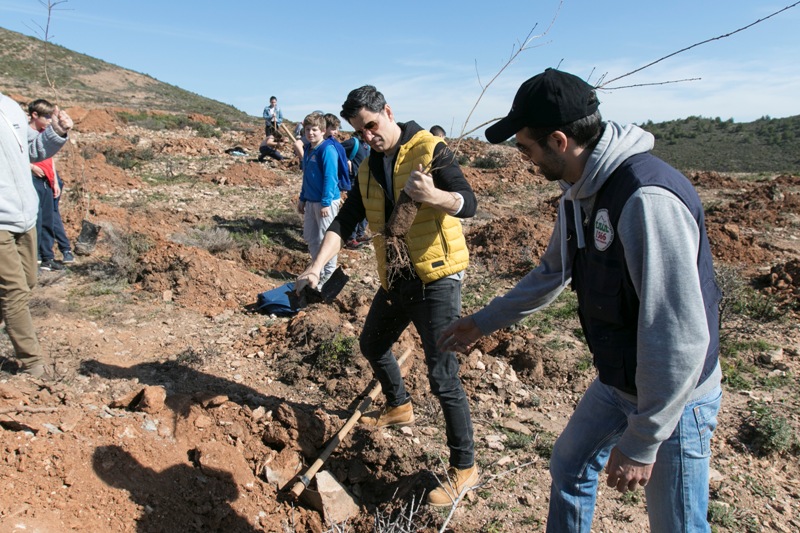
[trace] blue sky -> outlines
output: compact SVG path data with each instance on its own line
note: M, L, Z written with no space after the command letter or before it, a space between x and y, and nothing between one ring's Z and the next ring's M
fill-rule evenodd
M315 108L338 113L349 90L365 84L375 84L384 94L399 120L417 120L424 128L439 123L452 135L506 114L519 84L547 67L556 66L596 83L601 74L611 79L692 44L733 31L791 4L796 0L678 0L655 2L639 0L563 0L534 0L522 2L451 1L363 2L175 0L70 0L57 6L50 25L52 42L232 105L258 117L271 94L275 94L288 120L299 120ZM737 34L692 49L618 82L626 85L695 78L699 81L600 92L603 117L623 123L667 120L696 115L748 122L764 116L783 117L800 114L800 5ZM36 37L46 22L46 11L38 0L0 0L0 26ZM538 24L533 34L543 33L554 19L551 29L522 54L491 84L468 120L484 86L509 59L514 48Z

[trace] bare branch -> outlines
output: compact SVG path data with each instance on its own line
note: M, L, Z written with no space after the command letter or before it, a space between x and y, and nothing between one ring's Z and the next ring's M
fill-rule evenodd
M564 1L561 0L551 21L547 28L541 34L535 35L533 33L538 25L538 23L533 27L523 42L519 43L519 46L513 46L511 55L509 59L498 71L484 87L481 83L482 89L475 103L468 114L462 127L462 133L458 136L452 152L456 153L462 140L466 136L465 131L474 112L480 103L487 90L492 84L515 60L523 51L543 45L548 43L543 43L536 46L532 45L533 41L540 39L546 36L552 28L557 18Z
M673 80L658 82L652 82L644 83L613 87L603 87L599 89L609 91L637 87L652 86L693 81L697 81L703 79L698 77L696 78L687 78L683 79Z
M599 84L595 87L599 89L604 88L604 86L641 71L662 61L703 44L722 39L743 31L757 24L775 16L800 4L800 0L796 2L751 23L728 33L699 42L669 54L627 73L607 81L603 85Z

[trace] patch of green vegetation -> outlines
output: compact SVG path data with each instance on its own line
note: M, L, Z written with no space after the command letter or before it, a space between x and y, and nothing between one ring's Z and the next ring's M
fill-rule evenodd
M747 281L737 268L722 264L717 266L715 273L717 282L723 293L722 299L720 303L720 321L724 325L733 317L743 317L761 323L781 320L784 316L780 311L774 296L762 294L749 285Z
M751 400L747 403L751 413L740 428L740 439L749 445L756 455L765 456L775 453L796 453L798 445L798 440L794 429L786 418L777 413L773 407L763 402Z
M540 517L532 515L528 515L523 518L520 522L521 525L528 526L532 526L533 528L538 530L543 524L543 519Z
M487 153L486 155L477 157L471 162L471 166L475 168L486 169L493 169L502 168L508 165L508 161L504 152L493 150Z
M488 499L491 497L492 493L490 490L486 489L480 489L476 491L476 494L482 499Z
M580 357L576 366L576 370L582 373L587 371L593 368L593 358L590 353L586 353Z
M151 238L143 234L121 230L113 226L107 226L105 230L106 238L110 245L111 251L111 262L117 276L130 282L136 282L143 268L140 257L152 247L153 243Z
M218 253L226 251L236 247L237 243L228 231L222 228L216 227L209 228L203 227L191 228L182 234L176 234L172 236L172 241L182 244L206 249L211 253Z
M321 342L318 346L312 357L312 362L313 366L325 372L340 372L351 362L357 341L356 337L337 334L333 339Z
M730 388L734 390L751 390L753 382L749 375L755 375L756 370L755 366L747 363L738 357L720 357L720 364L723 375L723 382Z
M724 356L731 357L737 357L746 354L752 354L754 359L759 354L767 353L777 347L762 339L744 340L734 340L726 338L721 345L721 350Z
M628 506L636 506L644 502L644 494L642 490L634 490L623 493L619 496L619 500L623 505Z
M504 502L498 502L492 501L487 504L487 508L488 507L493 510L498 511L507 510L510 508L509 507L508 503Z
M776 491L775 488L764 484L752 476L748 475L743 476L744 485L756 496L774 499L776 495Z
M707 514L707 519L710 524L712 524L712 530L715 525L731 529L735 528L738 524L734 511L731 506L715 501L710 501L709 504Z
M791 374L785 373L777 375L770 375L761 377L757 380L760 386L767 390L773 390L790 386L795 383L795 378Z
M536 434L534 448L535 453L541 457L541 458L549 460L551 458L553 449L557 436L551 432L542 430Z
M506 438L503 445L510 449L527 449L534 441L534 436L503 427L497 425L496 430L503 434Z
M106 161L110 164L126 170L139 168L142 164L153 160L155 156L153 149L148 146L143 148L135 148L119 151L110 148L103 151Z
M495 295L490 278L487 278L477 283L473 283L471 278L463 287L462 292L462 305L465 311L469 311L484 307Z
M505 530L505 526L502 520L498 519L491 519L487 524L483 526L480 530L481 533L501 533Z
M538 312L532 314L522 320L519 324L523 327L536 330L542 334L547 334L559 329L563 330L568 321L577 319L578 304L577 297L573 291L567 290L561 292L558 298L548 306Z

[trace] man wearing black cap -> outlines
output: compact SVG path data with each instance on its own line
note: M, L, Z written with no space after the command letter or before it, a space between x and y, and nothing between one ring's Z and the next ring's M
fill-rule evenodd
M485 131L489 142L499 143L516 134L517 149L550 181L557 181L563 190L553 234L540 263L516 287L471 316L460 319L444 331L439 341L440 348L465 351L479 338L516 322L551 303L570 282L578 297L579 317L598 372L554 446L550 468L552 480L547 532L590 532L600 474L605 466L608 485L622 492L645 486L651 532L710 531L707 519L710 442L721 400L718 329L720 292L715 282L702 205L693 187L682 174L649 153L653 146L653 136L634 125L624 126L602 121L594 88L574 75L549 68L520 86L509 115Z

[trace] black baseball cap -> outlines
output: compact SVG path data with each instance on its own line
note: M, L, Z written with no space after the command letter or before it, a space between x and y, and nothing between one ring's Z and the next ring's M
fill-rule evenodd
M596 97L592 98L595 88L577 76L548 67L544 72L525 81L518 90L509 114L486 130L485 135L488 141L495 144L507 140L524 127L550 127L561 126L592 114L597 110L599 102Z

